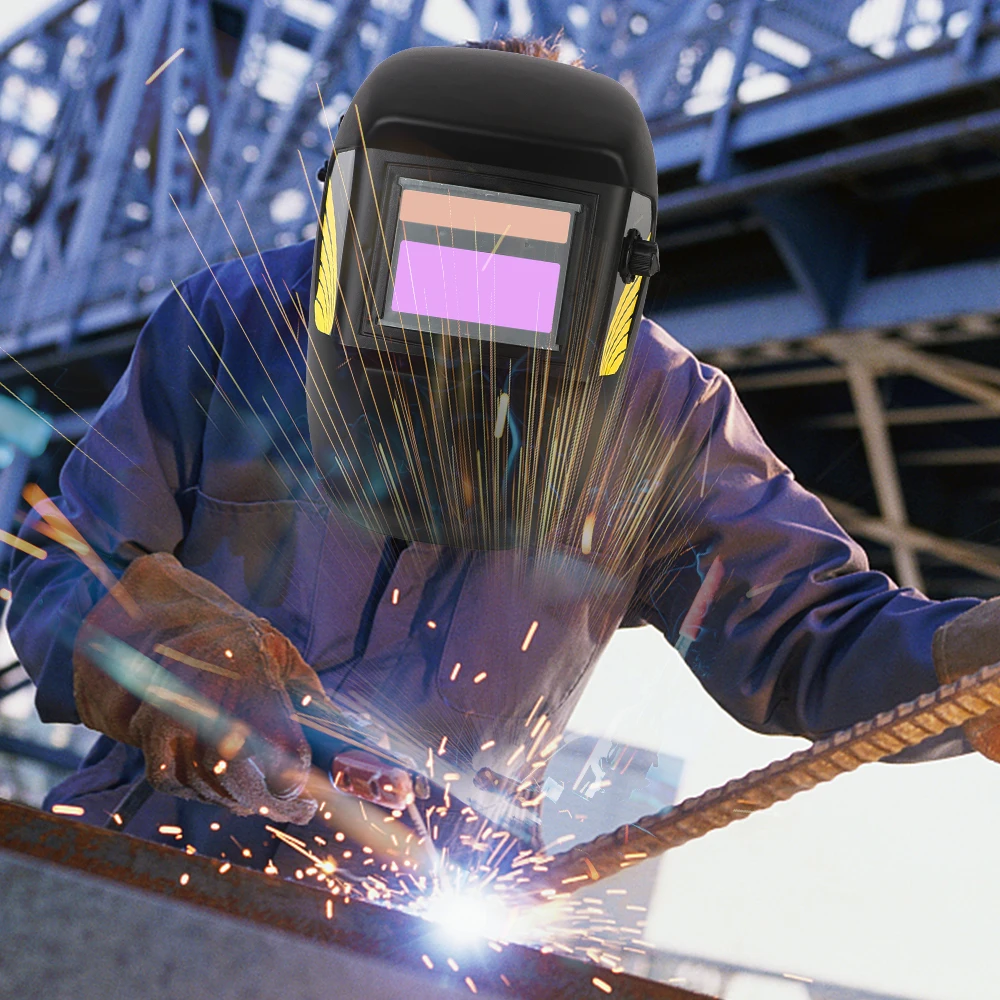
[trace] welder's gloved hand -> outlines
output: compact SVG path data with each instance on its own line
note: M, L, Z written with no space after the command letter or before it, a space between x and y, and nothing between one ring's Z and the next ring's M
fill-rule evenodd
M942 683L950 683L983 667L1000 661L1000 598L993 598L969 610L937 629L933 638L933 656L936 672ZM963 727L967 739L976 750L992 760L1000 762L1000 708L966 722Z
M86 617L74 647L74 693L80 717L86 725L144 751L148 779L156 789L177 796L220 804L241 815L258 814L263 806L275 821L306 824L316 811L317 801L302 794L312 757L285 687L291 682L323 694L319 679L288 639L266 621L239 605L212 583L183 567L171 554L157 553L142 556L130 564L119 585L125 596L120 602L114 593L106 594ZM268 748L248 758L246 748L205 746L193 732L150 704L141 701L105 673L87 654L89 642L99 641L102 633L109 634L154 660L205 701L246 724L265 741Z

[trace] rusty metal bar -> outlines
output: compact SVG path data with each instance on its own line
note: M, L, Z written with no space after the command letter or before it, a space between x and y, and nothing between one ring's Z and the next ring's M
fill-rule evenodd
M578 961L516 945L506 945L499 954L485 946L463 955L459 972L452 971L434 925L405 913L356 901L348 903L321 890L235 866L228 867L222 860L194 855L18 805L0 802L0 850L73 869L175 903L206 909L333 948L338 948L408 973L426 985L419 995L451 995L451 989L473 996L464 978L471 978L481 994L543 1000L574 1000L605 995L592 983L596 975L613 987L613 997L625 1000L697 1000L701 995ZM433 971L425 967L423 954L433 960ZM296 995L295 983L289 983L288 996ZM128 932L110 927L108 934Z
M811 747L680 803L671 810L647 816L558 855L526 858L522 866L496 880L501 884L526 877L530 880L510 884L511 894L550 899L608 876L698 838L870 762L890 756L974 718L1000 709L1000 664L994 664L954 682L815 743Z

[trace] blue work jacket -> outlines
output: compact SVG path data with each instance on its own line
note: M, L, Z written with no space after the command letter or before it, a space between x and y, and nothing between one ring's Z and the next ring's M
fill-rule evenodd
M936 629L978 602L969 599L935 602L869 569L865 555L762 441L724 374L700 362L654 323L643 319L629 370L623 434L674 439L694 485L672 496L670 511L652 511L651 528L611 598L553 580L530 596L516 585L508 554L452 550L421 543L401 548L356 526L323 502L314 480L303 386L313 244L305 243L198 273L164 301L142 330L129 366L63 470L57 503L115 574L141 553L167 551L287 635L336 696L406 716L419 741L436 748L443 736L465 768L502 767L521 717L537 703L556 733L567 720L587 676L617 626L649 622L677 647L706 690L731 716L758 732L819 737L937 687L930 642ZM21 533L49 553L45 561L14 551L11 560L9 627L14 646L37 686L37 709L44 720L78 722L72 687L72 645L81 622L104 590L73 552L33 531L33 514ZM261 817L239 818L215 807L156 794L137 815L128 832L156 839L161 825L178 826L197 850L262 867L276 849ZM143 766L141 753L102 736L83 765L48 798L83 806L87 820L102 824ZM952 730L923 755L962 750L961 735ZM658 543L657 516L677 526L669 552Z

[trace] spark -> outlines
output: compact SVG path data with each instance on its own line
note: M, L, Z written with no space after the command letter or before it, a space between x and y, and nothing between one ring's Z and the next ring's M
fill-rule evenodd
M536 701L524 725L525 729L529 727L536 712L543 702L544 695L540 695Z
M473 683L478 684L482 682L487 676L487 671L482 671L473 678Z
M480 750L483 751L487 750L495 746L495 740L490 739L492 740L488 740L481 745Z
M443 756L445 752L448 739L447 735L442 737L437 753L439 756Z
M434 620L429 620L427 623L427 627L433 630L437 628L437 624Z
M492 250L488 256L481 269L484 273L492 258L496 253L503 240L509 231L510 227L509 223L504 231L497 240Z
M586 517L581 538L581 551L586 555L591 554L592 550L593 534L596 521L596 514L590 513Z
M394 588L392 593L391 602L393 605L397 605L399 600L399 596L400 592L398 588Z
M79 556L86 555L89 551L89 546L79 543L76 539L57 528L53 527L44 521L32 524L32 530L68 548Z
M534 739L538 734L544 725L547 716L543 713L538 719L535 725L530 732L530 738Z
M158 827L158 832L162 835L168 836L175 835L182 835L183 832L180 826L164 824Z
M240 673L226 668L217 666L184 653L173 649L161 643L157 643L153 648L153 652L182 663L195 669L234 679L240 679Z
M464 981L470 990L473 994L477 994L478 990L474 981L471 977L467 976Z
M423 954L421 957L424 964L429 970L434 970L434 965L432 961L427 954Z
M789 979L809 983L814 982L814 979L804 976L783 971L782 976Z
M190 879L190 875L187 873L183 873L179 879L179 884L183 886L187 885Z
M180 47L163 63L153 72L145 82L146 87L151 84L176 60L185 52L185 47Z
M79 806L64 804L54 804L51 809L52 813L58 815L77 816L81 816L85 814L85 809Z
M220 866L218 870L218 874L224 874L230 870L232 866L231 862L227 861Z
M128 594L118 584L118 579L108 568L65 515L37 484L29 483L23 489L22 496L49 527L68 537L72 543L68 545L134 621L140 617L139 608Z
M11 591L5 587L0 589L0 600L4 601L8 601L11 599L12 595Z
M531 624L521 645L522 652L527 652L537 629L539 622L535 619Z
M458 676L462 666L461 662L456 662L452 670L450 675L450 679L452 682L456 680Z
M18 536L4 530L0 529L0 541L6 542L6 544L40 560L46 559L48 553L43 549L18 537Z
M449 957L447 960L447 963L451 969L455 972L459 972L459 967L457 963L454 959Z
M502 392L499 398L497 413L494 429L494 436L498 439L502 437L506 426L509 407L509 402L510 398L508 392Z

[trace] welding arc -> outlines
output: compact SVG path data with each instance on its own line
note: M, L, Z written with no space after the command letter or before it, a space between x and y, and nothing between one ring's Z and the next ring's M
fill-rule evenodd
M859 767L915 746L951 728L1000 708L1000 663L996 663L857 725L816 742L813 746L683 802L673 808L645 817L546 860L546 871L536 872L528 865L510 874L531 879L510 889L544 901L570 892L586 883L611 876L625 868L686 843ZM501 884L507 875L496 880Z

